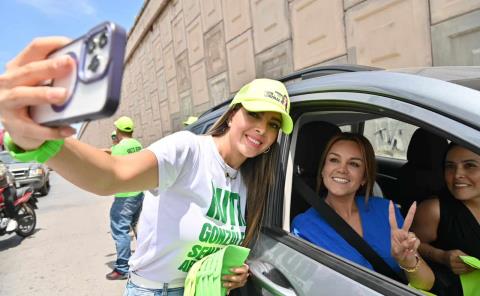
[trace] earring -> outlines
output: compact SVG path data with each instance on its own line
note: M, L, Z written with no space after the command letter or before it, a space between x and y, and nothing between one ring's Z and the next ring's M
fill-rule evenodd
M270 147L268 147L263 153L265 154L269 152L270 151Z
M230 127L231 125L231 120L227 122L227 126Z

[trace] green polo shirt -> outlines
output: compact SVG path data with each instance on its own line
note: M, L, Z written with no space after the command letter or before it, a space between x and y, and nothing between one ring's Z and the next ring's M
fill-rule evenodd
M111 155L125 155L138 152L143 148L140 142L135 139L131 138L124 138L116 145L112 146L111 151ZM126 192L122 193L119 193L115 194L115 197L122 197L120 198L132 197L137 195L141 193L142 192Z

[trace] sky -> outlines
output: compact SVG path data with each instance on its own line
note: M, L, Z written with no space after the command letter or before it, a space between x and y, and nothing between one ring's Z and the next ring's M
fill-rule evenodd
M134 23L136 17L139 13L144 1L140 0L0 0L0 73L4 73L6 63L13 58L35 37L58 35L69 37L73 39L79 37L98 24L107 20L120 24L128 33ZM79 124L73 126L78 130Z
M41 36L60 35L75 38L80 36L96 25L106 20L112 21L122 26L128 32L132 26L143 4L143 0L0 0L0 73L4 72L6 63L11 59L34 38Z

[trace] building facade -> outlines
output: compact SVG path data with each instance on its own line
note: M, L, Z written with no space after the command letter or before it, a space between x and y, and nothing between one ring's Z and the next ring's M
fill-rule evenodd
M227 99L244 84L257 77L278 78L293 71L320 65L337 64L360 64L389 69L394 68L452 65L480 65L480 0L197 0L146 0L129 35L126 54L121 103L118 112L111 118L92 122L82 127L81 139L99 147L106 147L110 145L109 137L116 117L126 114L134 119L136 127L134 136L147 145L164 136L181 129L183 121L190 115L198 115L215 105Z

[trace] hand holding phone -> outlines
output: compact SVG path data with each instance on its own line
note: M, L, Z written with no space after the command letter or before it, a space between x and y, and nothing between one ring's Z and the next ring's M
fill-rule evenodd
M123 28L111 22L105 22L93 28L89 32L50 54L49 59L63 55L70 55L76 62L73 71L65 77L55 79L50 83L53 86L66 88L68 92L67 99L62 105L44 105L32 106L29 110L31 118L36 122L48 126L58 126L67 125L77 122L99 119L113 115L117 109L119 104L123 71L123 64L126 42L126 33Z

